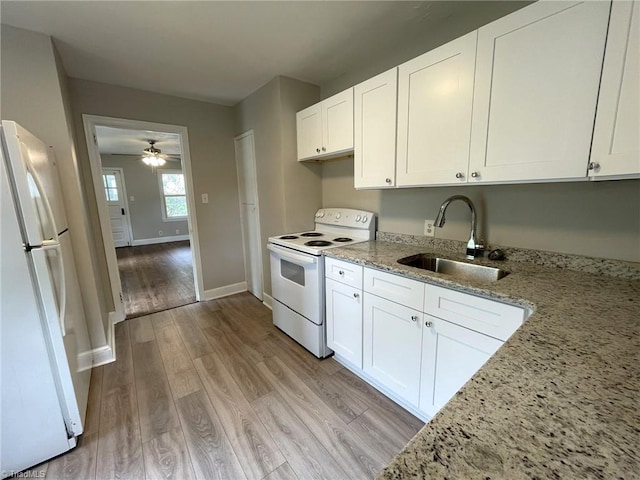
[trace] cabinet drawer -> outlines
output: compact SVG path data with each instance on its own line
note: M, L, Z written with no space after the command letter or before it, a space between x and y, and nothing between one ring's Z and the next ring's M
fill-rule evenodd
M373 269L364 268L364 291L371 293L400 304L421 311L423 306L425 284L421 282L407 278Z
M429 314L475 331L504 341L508 339L511 335L523 322L525 318L525 312L523 308L509 305L499 302L478 297L468 294L431 285L426 285L425 294L424 311Z
M325 277L362 290L362 285L363 267L355 264L327 257L325 260Z

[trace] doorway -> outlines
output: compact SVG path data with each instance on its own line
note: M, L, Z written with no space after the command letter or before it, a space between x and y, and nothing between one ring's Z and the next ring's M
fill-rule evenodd
M245 266L245 275L248 291L260 300L263 301L263 288L262 247L260 227L257 183L256 162L253 129L234 138L237 171L238 175L241 221Z
M200 255L195 217L195 205L187 131L186 127L89 115L83 115L92 174L114 306L113 322L199 301L203 297ZM148 161L150 156L159 157L157 161ZM128 221L129 227L123 225Z

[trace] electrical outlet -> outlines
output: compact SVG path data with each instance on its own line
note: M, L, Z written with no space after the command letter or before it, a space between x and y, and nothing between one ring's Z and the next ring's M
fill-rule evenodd
M434 220L426 219L424 225L424 235L430 237L435 237L435 233Z
M161 230L157 231L159 232L159 236L163 236L163 231Z

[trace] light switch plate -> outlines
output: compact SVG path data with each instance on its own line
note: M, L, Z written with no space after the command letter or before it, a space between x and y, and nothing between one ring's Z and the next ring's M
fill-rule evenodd
M209 202L208 195L207 193L203 193L201 196L201 200L203 204L207 204Z

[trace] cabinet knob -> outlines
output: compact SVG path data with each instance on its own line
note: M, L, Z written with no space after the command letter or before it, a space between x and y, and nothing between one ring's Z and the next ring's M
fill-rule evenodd
M425 324L426 327L431 327L433 326L433 322L429 321L426 321Z
M388 184L391 184L392 182L391 178L386 178L385 182Z
M320 148L316 148L316 152L319 153L320 153Z
M471 177L476 178L480 177L480 173L476 171L475 171L471 173Z
M325 152L326 152L326 148L324 147L322 147L322 151Z
M340 272L338 272L340 276L344 276L344 271L340 270L338 271Z
M588 169L591 170L597 170L595 169L601 168L600 167L599 163L595 162L590 162L588 166Z
M418 321L418 317L417 315L413 315L412 317L411 315L411 319L413 322L417 322Z
M457 179L461 179L464 178L464 174L461 172L457 172L455 175L455 176Z
M356 292L354 294L353 292L353 297L356 298L356 299L360 297L360 294Z

